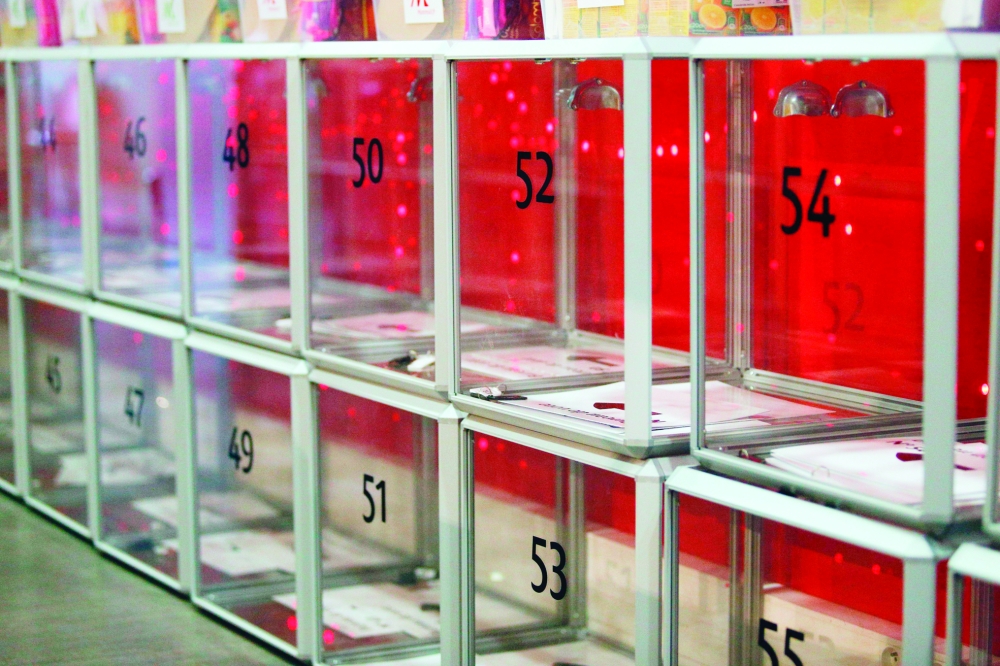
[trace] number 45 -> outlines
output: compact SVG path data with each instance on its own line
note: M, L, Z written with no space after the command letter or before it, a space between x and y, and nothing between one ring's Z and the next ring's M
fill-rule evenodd
M758 644L765 652L769 656L771 666L779 666L779 662L778 657L774 649L767 641L765 635L765 630L778 631L778 625L761 618L759 622L758 640ZM790 628L786 628L784 647L784 655L796 666L803 666L803 663L796 653L791 649L790 642L793 639L799 641L804 641L804 633Z

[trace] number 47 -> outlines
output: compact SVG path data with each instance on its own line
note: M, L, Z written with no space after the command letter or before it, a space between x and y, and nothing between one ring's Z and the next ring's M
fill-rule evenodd
M758 635L758 645L763 649L770 659L770 666L779 666L779 662L778 657L774 649L767 641L765 635L765 630L778 631L778 625L760 617ZM784 647L784 655L796 666L803 666L803 663L796 653L791 649L790 642L793 639L799 641L804 641L804 633L790 628L786 628Z

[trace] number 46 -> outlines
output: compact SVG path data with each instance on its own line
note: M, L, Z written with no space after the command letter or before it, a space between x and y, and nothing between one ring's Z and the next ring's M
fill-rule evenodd
M779 666L779 662L778 657L774 649L767 641L765 635L765 630L778 631L778 626L774 623L761 618L759 622L758 640L758 644L765 652L769 656L771 666ZM803 666L803 663L796 653L791 649L790 642L793 639L799 641L804 641L804 633L790 628L786 628L784 647L784 654L796 666Z

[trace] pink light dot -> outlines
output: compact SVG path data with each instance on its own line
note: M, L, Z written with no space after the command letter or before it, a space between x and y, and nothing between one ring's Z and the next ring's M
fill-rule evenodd
M872 573L875 575L880 575L881 573L881 569L880 565L876 564L875 563L872 567Z
M510 261L515 264L519 263L520 259L520 257L519 252L515 251L511 253L510 257Z
M520 144L520 139L517 137L512 137L510 140L510 146L513 148L517 148Z
M655 150L655 154L659 157L662 157L664 154L664 150L662 146L657 146Z
M156 160L161 163L166 161L167 157L167 153L165 149L159 149L156 154Z
M353 407L349 407L346 412L348 417L353 419L356 415L356 409Z
M237 198L239 191L238 185L234 183L230 183L227 188L227 193L230 198Z
M518 110L520 114L526 114L528 109L528 107L527 103L523 102L521 102L518 106Z
M517 201L521 200L520 194L517 189L515 189L511 191L511 199L516 202Z
M752 118L753 116L753 122L757 122L758 118L758 115L756 111L753 111Z
M404 166L407 162L407 157L405 153L401 152L397 154L396 161L399 166Z
M985 242L982 240L977 240L975 244L975 246L976 250L980 252L984 251L985 247Z
M405 204L398 204L396 211L397 216L402 218L407 215L407 208Z
M165 72L161 73L158 77L158 83L161 85L166 85L169 81L169 75Z
M234 280L238 282L242 282L245 280L246 274L245 268L241 266L234 269Z
M323 643L328 646L333 644L335 639L335 635L332 629L326 628L323 632Z
M357 262L354 262L352 266L353 270L357 271L361 270L361 263L356 261Z
M901 136L903 131L902 127L898 125L896 126L895 126L893 130L893 134L897 137Z
M425 155L431 155L433 150L432 145L428 144L423 147L423 151Z
M505 304L505 310L508 312L514 312L516 308L515 302L511 299L510 300L509 298Z
M779 264L777 260L776 259L772 259L771 261L770 259L769 265L770 269L775 270L778 268Z
M287 618L286 623L288 630L293 631L297 631L297 617L294 615L292 615Z
M489 75L489 80L491 84L495 84L498 82L499 78L498 73L494 72Z
M505 72L509 72L512 71L512 63L509 61L505 61L502 66Z
M624 157L624 148L622 147L618 149L618 155L619 159L623 159Z
M834 562L837 564L842 564L844 559L842 553L836 553L834 556Z
M682 262L685 267L690 267L690 259L689 257L685 257Z
M990 388L988 384L989 383L983 383L981 386L981 391L982 395L987 396L989 393Z
M740 323L737 323L736 328L738 333L742 333L744 330L744 326L742 322L738 322Z
M162 236L168 236L170 232L170 228L169 224L163 222L160 226L160 232Z
M670 149L671 155L673 156L677 156L679 152L679 149L677 145L672 145Z
M853 228L851 224L847 223L844 228L845 234L849 236L853 233Z
M550 121L545 126L546 132L550 133L550 134L554 132L554 125L555 124Z
M594 323L599 323L601 320L601 316L599 312L592 312L590 316L591 322Z
M488 440L484 437L479 438L477 443L480 450L487 450L489 445Z
M487 122L487 129L491 130L495 130L497 128L498 124L496 120L491 120Z
M581 145L581 150L584 152L589 152L590 146L590 142L586 140L584 140Z
M402 258L404 255L404 248L401 246L396 246L394 249L394 254L396 258Z
M704 134L704 140L706 143L710 142L710 134L707 130Z
M237 108L234 106L230 106L227 110L227 114L230 119L235 119L237 116Z
M143 339L143 337L142 333L138 332L133 332L133 340L134 344L138 345L142 343Z
M405 138L405 133L401 132L398 132L396 136L396 142L398 143L402 143L405 141L406 137Z
M513 102L515 98L515 94L513 90L508 90L506 93L506 97L507 101L512 102Z
M243 243L245 237L243 232L237 228L232 235L232 239L234 244L239 245Z
M834 184L839 187L841 185L842 181L842 180L840 175L835 175L834 180Z
M520 469L526 469L528 465L526 460L522 459L523 460L520 460L518 464Z
M399 422L401 419L399 412L393 412L391 417L393 422Z
M776 93L774 88L769 88L768 91L768 98L772 100L775 99Z
M828 343L833 344L836 342L836 335L832 333L827 334L827 339Z

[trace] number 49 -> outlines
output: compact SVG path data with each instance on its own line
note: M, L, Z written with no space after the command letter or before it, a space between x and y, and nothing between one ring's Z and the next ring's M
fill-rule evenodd
M779 666L779 662L778 657L774 649L767 641L765 635L765 630L778 631L777 624L760 617L758 636L758 644L765 652L769 656L771 666ZM804 641L804 633L790 628L786 628L784 647L784 655L796 666L803 666L803 663L796 653L791 649L790 642L793 639L799 641Z

